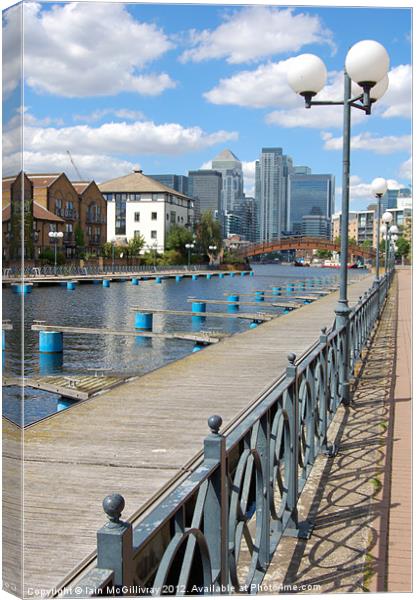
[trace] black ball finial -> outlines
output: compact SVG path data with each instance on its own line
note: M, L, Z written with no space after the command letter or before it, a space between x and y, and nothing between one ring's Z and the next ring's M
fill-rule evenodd
M208 425L211 431L211 433L218 434L223 421L222 422L222 418L218 415L214 415L208 418Z
M123 496L117 493L113 493L105 497L102 504L104 511L108 517L110 521L116 523L120 522L120 517L122 513L125 506L125 500Z
M296 358L296 354L292 353L289 353L287 356L287 358L290 364L293 365L294 365Z

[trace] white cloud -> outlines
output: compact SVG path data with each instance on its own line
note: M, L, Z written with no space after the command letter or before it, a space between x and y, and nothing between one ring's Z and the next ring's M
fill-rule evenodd
M133 110L120 108L121 109L109 108L107 109L98 109L89 114L85 115L77 114L73 116L73 120L76 121L90 123L98 121L102 119L107 116L112 115L118 118L122 119L131 120L135 121L144 119L144 116L142 112Z
M244 180L244 190L247 195L254 197L255 193L255 160L253 161L242 161L242 165Z
M26 152L22 153L18 152L7 156L3 162L3 169L5 174L16 174L22 167L22 159L24 170L28 172L65 172L72 179L78 179L67 153L56 153ZM117 177L123 175L132 171L136 163L101 154L88 154L86 155L73 153L72 157L83 178L88 179L93 179L97 182L103 181L112 177Z
M261 59L275 54L293 51L297 51L305 45L318 43L333 46L331 32L325 28L318 17L302 13L296 14L294 9L281 9L276 7L258 6L251 6L238 10L234 10L225 15L223 24L213 30L206 29L202 31L192 30L190 34L191 49L185 51L181 56L181 60L199 62L205 60L226 58L228 63L237 64Z
M352 175L350 178L350 199L354 200L359 199L368 199L370 204L375 203L376 199L374 196L372 189L372 180L368 183L363 181L360 176ZM390 179L387 181L389 189L399 189L405 186L396 180ZM341 187L336 187L336 195L341 195L342 189Z
M254 108L261 108L281 105L288 106L298 106L298 99L288 86L286 75L289 61L281 61L274 63L268 63L260 66L256 69L242 71L229 78L221 79L217 86L203 95L212 104L235 105Z
M73 2L66 4L54 5L48 10L41 10L41 3L30 2L24 5L25 13L25 78L28 85L38 91L69 97L112 95L125 91L148 95L160 94L163 90L174 87L174 83L167 73L150 73L143 71L147 66L174 46L164 32L153 24L142 23L134 19L122 4Z
M399 176L403 179L407 180L409 182L413 181L412 180L412 157L411 157L401 164L399 172Z
M376 105L381 111L381 116L385 118L400 117L411 118L412 112L412 69L411 65L399 65L391 70L389 74L389 86L386 93Z
M364 150L378 154L390 154L411 149L411 135L393 136L376 136L369 132L365 132L351 138L351 150ZM324 141L324 149L329 150L342 150L342 137L333 137L331 133L327 132L323 132L321 136Z

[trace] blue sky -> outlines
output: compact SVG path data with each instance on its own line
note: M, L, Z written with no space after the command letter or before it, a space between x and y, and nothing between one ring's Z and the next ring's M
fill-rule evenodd
M22 111L25 123L25 169L32 172L65 171L72 178L77 177L66 153L69 149L83 177L101 181L127 173L137 164L147 173L179 173L205 166L224 148L229 148L243 161L247 194L253 192L254 164L263 146L279 146L294 159L294 164L310 166L315 173L333 173L336 177L338 207L341 176L341 109L328 107L303 108L303 102L287 85L286 72L291 58L302 53L318 54L328 67L328 79L323 98L341 98L342 67L349 47L362 39L375 39L385 46L390 56L389 89L369 116L353 110L351 173L352 209L362 208L372 201L369 184L378 175L389 179L393 187L411 184L411 12L409 8L288 6L188 5L81 2L65 3L26 2L24 12L25 27L24 84L23 109L17 86L19 78L12 59L14 49L11 41L18 25L16 8L3 13L3 122L4 130L3 161L5 174L17 170L19 154L17 128Z

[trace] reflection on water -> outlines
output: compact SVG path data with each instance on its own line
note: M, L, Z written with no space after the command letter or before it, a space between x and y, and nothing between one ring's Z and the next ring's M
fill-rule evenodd
M173 279L163 279L160 285L151 280L132 285L130 281L111 283L110 288L89 284L77 284L75 291L59 285L34 287L31 294L24 296L14 294L9 287L3 289L3 319L10 319L14 326L13 330L6 332L6 350L3 357L3 368L6 375L19 375L21 371L20 356L22 337L19 321L19 304L24 301L24 375L76 374L81 373L85 375L97 371L115 375L133 375L143 374L190 353L193 348L193 342L178 340L169 340L103 335L64 334L64 354L40 354L38 348L38 333L31 330L32 320L44 320L48 324L134 330L134 308L192 310L188 299L192 296L203 299L225 299L227 293L245 294L268 289L275 285L284 285L289 281L307 278L336 277L337 273L333 269L299 268L271 265L254 265L255 277L200 277L194 281L189 277L177 282ZM203 320L183 316L156 314L154 318L154 331L160 332L214 330L219 330L232 334L248 329L250 322L240 319L231 319L208 317ZM56 401L46 398L44 392L25 404L25 414L30 412L32 420L42 406L51 408ZM280 310L260 304L260 306L246 306L241 309L247 313L261 310L276 313ZM4 404L9 414L16 414L16 401L9 398L9 387ZM225 312L227 307L220 305L208 305L207 310L211 312Z

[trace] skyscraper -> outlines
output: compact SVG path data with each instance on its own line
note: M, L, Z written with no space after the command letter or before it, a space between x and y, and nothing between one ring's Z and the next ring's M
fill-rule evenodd
M260 159L256 165L256 203L259 204L260 228L260 241L268 241L279 239L286 228L287 216L288 178L293 171L293 165L291 157L284 155L282 148L262 148Z
M183 194L188 195L188 177L183 175L169 174L157 174L155 175L148 175L153 179L160 182L164 185L173 189Z
M287 229L294 234L299 235L307 235L308 228L311 236L316 226L319 235L331 236L331 217L334 211L335 197L335 189L334 176L329 174L297 174L293 173L289 177L288 210ZM329 220L329 227L324 227L324 223L323 219ZM304 217L323 217L320 219L304 219ZM313 223L316 224L314 228Z
M212 170L196 170L188 172L188 182L189 196L195 200L195 212L197 212L197 217L207 211L210 210L217 219L221 221L221 199L222 177L220 172Z
M242 163L230 150L225 149L216 156L212 162L212 169L221 173L222 177L221 206L221 210L225 212L230 212L239 199L243 196L243 180Z

